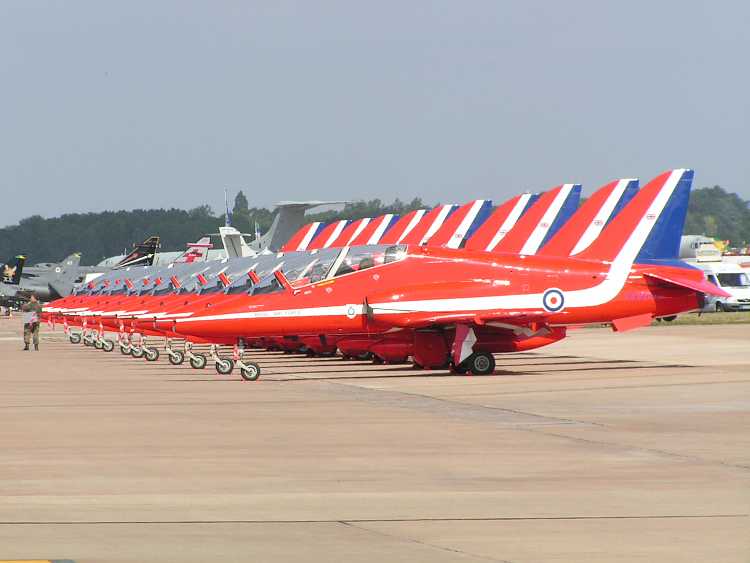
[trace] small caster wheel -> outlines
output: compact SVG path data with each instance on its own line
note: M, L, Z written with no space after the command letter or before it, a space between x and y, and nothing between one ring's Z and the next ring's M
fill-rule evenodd
M221 375L227 375L231 374L234 368L234 360L227 358L225 359L221 359L215 363L215 368L217 372Z
M250 362L243 365L245 366L241 368L241 375L244 380L249 381L255 381L259 378L261 371L260 367L257 363Z
M197 369L204 369L206 365L207 361L205 354L194 354L190 359L190 364L192 368Z
M155 348L145 348L144 351L144 355L146 360L150 362L155 362L153 361L159 360L158 359L160 355L159 350Z
M179 351L173 351L169 353L168 358L169 362L173 365L181 365L184 361L185 357L183 352Z

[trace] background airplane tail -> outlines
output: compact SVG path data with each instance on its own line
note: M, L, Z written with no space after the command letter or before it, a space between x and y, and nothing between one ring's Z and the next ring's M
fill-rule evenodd
M79 274L80 258L80 254L75 253L70 255L60 262L55 268L56 277L49 282L50 288L56 292L61 297L67 296L72 292L74 285L78 280Z
M25 263L26 257L22 255L18 255L8 260L8 262L4 263L1 271L0 271L2 283L13 285L17 285L20 283L22 271Z
M174 260L173 263L189 263L206 261L208 257L208 252L213 246L209 236L204 236L196 242L187 244L187 249Z
M143 266L152 264L156 252L160 245L160 240L158 236L151 236L141 243L134 245L134 249L118 263L112 269L119 269L134 265L138 265Z

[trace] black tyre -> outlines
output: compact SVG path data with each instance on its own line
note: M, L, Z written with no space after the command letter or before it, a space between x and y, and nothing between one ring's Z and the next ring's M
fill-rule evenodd
M185 356L183 352L174 350L168 354L168 358L169 362L173 365L180 365L184 362Z
M715 307L717 312L724 312L726 309L723 303L719 301L717 301Z
M96 349L100 350L103 348L103 344L101 340L97 338L94 342L93 344L95 348Z
M458 365L455 365L451 364L450 368L452 372L462 375L467 373L469 369L467 365L468 359L462 363Z
M102 350L106 352L112 352L115 346L113 341L108 339L104 339L102 342Z
M204 369L206 365L207 361L205 354L194 354L190 359L190 364L192 368L197 369Z
M673 322L677 317L677 315L670 315L672 316L663 317L662 320L666 322Z
M84 337L83 339L83 343L85 346L89 346L89 347L93 345L93 342L89 339Z
M384 364L384 359L376 355L373 355L371 362L376 365L380 365Z
M466 361L468 369L475 375L488 375L494 372L496 363L493 355L487 352L475 352Z
M251 362L244 364L240 371L242 378L247 381L256 381L259 377L261 372L261 368L258 364Z
M372 353L368 352L364 352L364 353L357 355L355 359L363 361L368 361L372 359L373 357Z
M125 355L129 355L131 354L131 350L129 347L122 345L119 346L121 354Z
M234 361L228 358L224 358L215 363L215 368L217 372L221 375L227 375L231 374L234 368Z
M82 338L81 337L80 333L70 333L69 335L69 339L72 344L78 344L80 343Z
M137 358L142 358L144 354L144 352L143 348L139 347L132 347L130 353L132 357Z
M155 348L145 348L144 351L144 355L146 360L150 362L157 361L160 355L159 350Z

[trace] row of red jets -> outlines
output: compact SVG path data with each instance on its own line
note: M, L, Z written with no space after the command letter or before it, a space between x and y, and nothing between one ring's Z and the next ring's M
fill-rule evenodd
M116 332L122 352L155 360L159 352L146 344L149 337L165 337L170 361L177 364L188 358L193 367L205 367L207 358L192 351L193 343L209 343L218 372L230 373L236 363L245 379L254 380L260 375L260 365L243 359L244 350L252 346L281 347L321 354L340 352L346 357L374 357L376 361L401 362L411 357L416 365L485 375L495 370L494 353L528 350L560 341L571 327L607 323L617 332L647 325L654 319L700 309L706 294L723 295L723 291L705 280L702 273L676 259L694 171L680 168L662 173L638 191L636 180L617 180L601 188L565 219L560 213L580 191L580 185L564 184L534 200L528 193L517 196L490 212L490 203L480 199L462 207L444 206L403 216L306 226L287 243L281 253L228 261L116 272L66 298L47 304L44 315L47 320L84 328L83 334L71 331L71 337L110 351L115 345L104 334ZM232 359L219 357L215 350L219 344L235 348ZM185 340L184 352L174 348L174 340Z

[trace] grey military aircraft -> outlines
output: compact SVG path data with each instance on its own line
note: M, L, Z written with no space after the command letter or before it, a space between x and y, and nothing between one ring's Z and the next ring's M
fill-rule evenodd
M74 253L58 263L41 263L30 266L24 266L25 257L20 256L4 265L2 272L2 283L0 283L0 301L4 304L18 304L26 300L31 293L35 294L40 301L48 301L69 295L76 284L85 281L87 277L100 275L108 270L119 269L135 265L151 265L159 243L159 237L149 237L145 242L134 245L134 250L113 266L106 269L80 265L80 254Z

